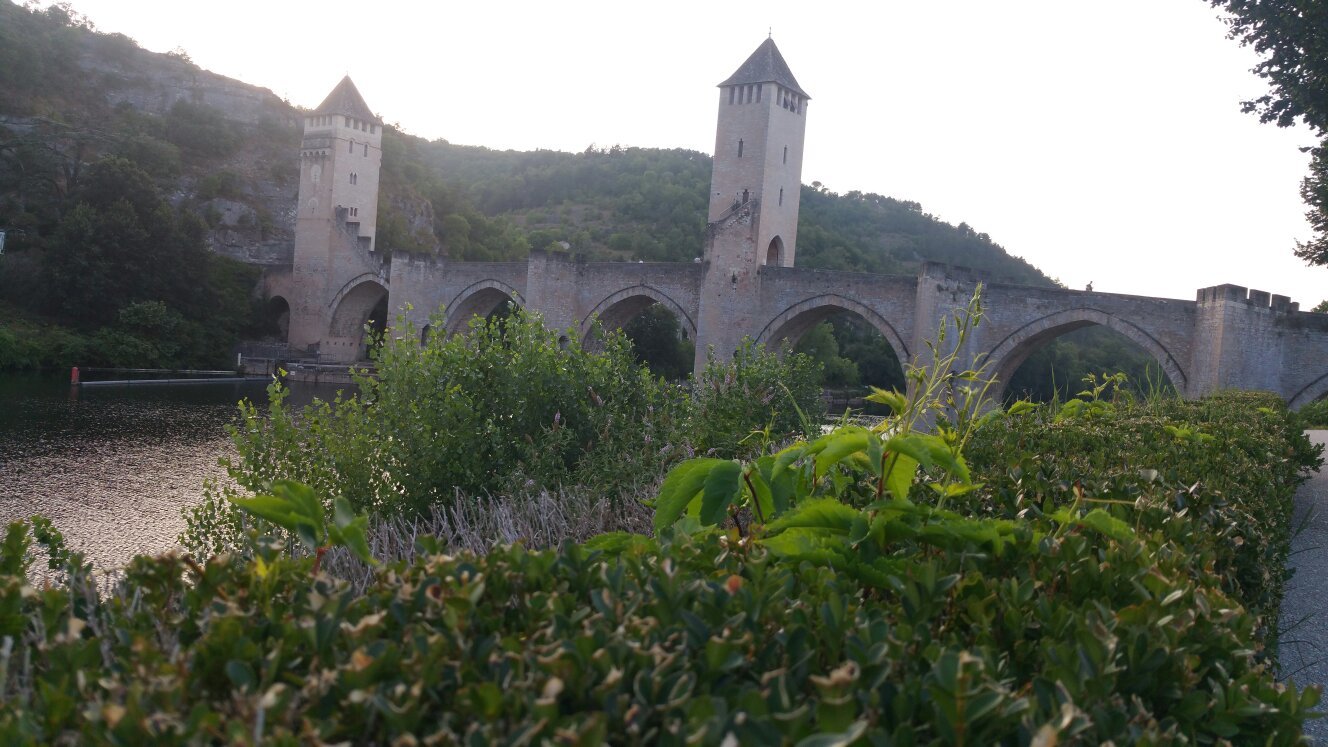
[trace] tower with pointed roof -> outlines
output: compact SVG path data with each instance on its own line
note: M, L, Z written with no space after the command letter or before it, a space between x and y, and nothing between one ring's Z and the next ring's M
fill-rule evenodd
M375 264L376 217L381 163L382 121L374 115L348 76L344 77L320 105L305 117L300 159L301 168L295 238L293 278L301 292L299 299L292 299L288 342L297 349L307 349L324 341L331 318L328 303L347 280L361 275Z
M800 87L772 39L767 38L731 77L720 83L719 108L704 259L706 264L698 305L698 334L694 371L702 372L712 351L720 360L727 360L746 334L755 336L759 331L754 315L761 289L763 267L792 267L795 259L804 132L809 95Z
M719 84L719 107L708 221L718 222L737 205L752 201L756 217L756 262L761 265L793 266L795 258L803 145L809 96L798 83L772 39L767 37L731 77Z

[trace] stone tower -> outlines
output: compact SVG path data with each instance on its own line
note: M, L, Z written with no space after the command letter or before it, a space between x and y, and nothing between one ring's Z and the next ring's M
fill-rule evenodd
M719 108L708 221L717 223L737 205L756 200L758 214L755 241L760 265L794 266L804 134L809 95L800 87L772 39L766 39L732 76L720 84Z
M761 266L794 266L803 147L808 96L800 87L772 39L767 38L730 78L720 84L719 109L704 260L706 264L698 311L698 328L709 332L697 340L694 370L699 376L711 350L719 360L727 360L745 337L760 334L752 313L759 305Z
M317 109L306 116L300 156L300 179L294 253L293 282L300 291L291 301L289 343L294 349L311 350L329 336L333 310L330 306L345 284L379 265L374 256L377 202L381 161L382 122L371 111L348 76L342 79Z

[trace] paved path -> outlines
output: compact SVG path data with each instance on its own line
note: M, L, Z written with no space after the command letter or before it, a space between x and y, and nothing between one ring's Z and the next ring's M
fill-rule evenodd
M1293 539L1290 563L1296 572L1288 585L1282 608L1282 634L1279 654L1282 676L1300 686L1308 684L1328 685L1328 465L1303 485L1296 496L1292 528L1304 527ZM1328 717L1309 721L1305 730L1313 744L1328 745ZM1314 443L1328 444L1328 431L1308 431ZM1321 701L1319 709L1324 710L1326 704Z

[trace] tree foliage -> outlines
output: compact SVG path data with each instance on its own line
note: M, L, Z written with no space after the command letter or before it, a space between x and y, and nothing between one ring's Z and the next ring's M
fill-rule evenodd
M1209 0L1212 6L1223 10L1230 29L1230 37L1255 50L1262 58L1252 71L1269 83L1270 91L1262 96L1242 103L1244 111L1257 114L1262 122L1288 127L1300 122L1311 128L1321 140L1320 146L1311 149L1310 172L1301 183L1301 196L1310 209L1306 216L1314 232L1312 239L1297 244L1296 255L1311 264L1328 265L1328 4L1322 0Z

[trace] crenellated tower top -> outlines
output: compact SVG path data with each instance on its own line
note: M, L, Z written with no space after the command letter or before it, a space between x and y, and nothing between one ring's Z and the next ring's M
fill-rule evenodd
M708 220L713 224L747 203L756 218L757 262L762 265L793 266L795 256L803 148L808 95L796 79L773 40L768 37L730 77L720 83L719 109Z

